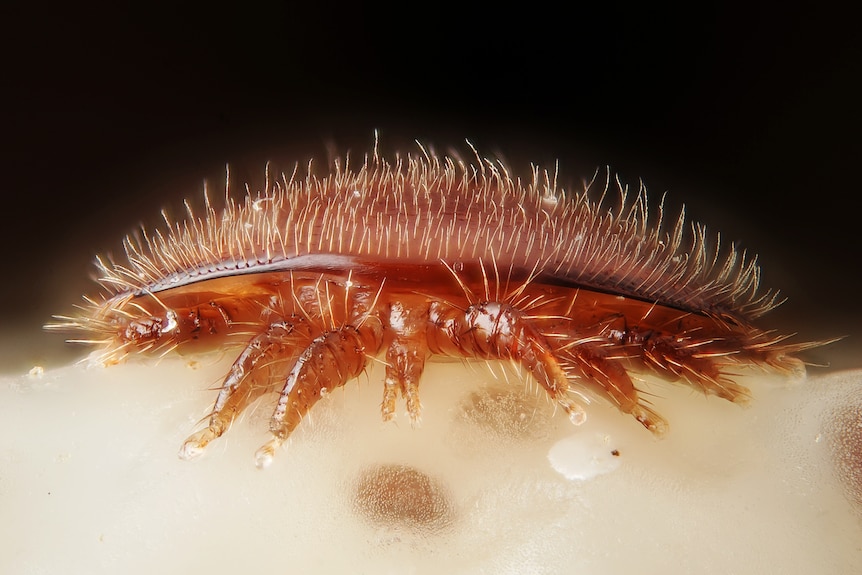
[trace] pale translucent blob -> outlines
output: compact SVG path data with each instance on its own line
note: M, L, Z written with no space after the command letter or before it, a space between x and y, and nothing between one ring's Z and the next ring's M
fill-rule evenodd
M852 403L862 401L862 373L840 373L795 384L747 379L754 392L754 404L747 409L670 384L647 382L641 385L672 426L666 440L656 440L633 419L598 401L588 406L588 420L577 428L533 386L498 371L496 380L481 365L431 364L422 384L424 410L421 428L412 428L401 404L396 422L381 424L382 369L378 367L322 400L264 471L255 468L253 453L266 442L272 400L262 402L195 461L179 460L176 452L210 408L231 357L176 359L92 369L73 367L0 378L0 573L132 574L243 573L545 573L636 574L862 573L862 513L853 507L852 458L837 472L832 461L854 446ZM569 480L556 470L547 456L563 449L566 464L603 461L588 454L616 449L621 466L585 480ZM386 493L398 493L404 481L429 501L400 511ZM409 469L408 478L377 473L380 469ZM379 476L381 494L375 498L368 482ZM387 512L369 517L364 501Z
M576 433L555 443L548 453L548 459L554 469L568 479L573 480L586 480L613 471L620 466L620 452L615 448L609 435L597 433Z

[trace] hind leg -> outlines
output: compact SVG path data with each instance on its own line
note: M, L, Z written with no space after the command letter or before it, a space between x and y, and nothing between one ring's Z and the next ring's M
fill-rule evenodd
M671 380L682 379L691 386L704 392L738 404L747 404L750 398L750 390L744 386L734 383L721 373L719 361L730 354L727 350L727 342L707 340L698 340L693 338L675 339L668 336L655 336L644 341L642 355L644 363L662 376Z
M607 346L612 344L602 344L591 341L580 345L575 345L566 350L564 364L569 370L583 377L586 382L598 387L597 391L612 401L621 412L630 414L655 435L661 437L666 433L669 427L665 419L643 403L625 367L616 359L607 358Z
M452 356L515 360L525 367L555 402L563 408L574 424L582 424L586 419L586 413L583 407L570 397L569 380L547 340L522 312L510 304L499 302L482 302L462 310L439 303L432 304L429 316L432 326L428 335L429 348L433 352Z

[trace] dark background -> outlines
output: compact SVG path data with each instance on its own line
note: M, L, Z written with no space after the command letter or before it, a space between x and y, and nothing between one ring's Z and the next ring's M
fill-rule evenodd
M656 200L667 190L672 208L685 203L690 216L760 255L764 285L778 287L790 300L765 319L766 325L799 332L805 340L849 334L846 340L815 352L809 359L831 363L833 368L862 367L862 311L859 286L860 164L862 50L855 19L821 3L810 9L759 6L710 8L698 4L696 12L651 8L569 10L525 2L511 12L499 4L468 10L457 4L406 4L392 8L331 4L318 8L278 4L228 9L29 7L2 7L2 227L3 265L0 286L0 372L69 358L60 336L40 333L51 313L67 313L89 285L94 253L118 250L120 237L142 223L158 224L160 207L180 216L183 197L200 198L204 179L218 192L229 161L235 181L260 182L266 159L285 170L314 156L325 162L329 151L364 153L379 129L384 151L411 150L415 138L444 150L469 138L485 154L501 154L524 175L531 161L551 166L559 158L564 182L576 186L598 166L609 165L631 184L642 178Z

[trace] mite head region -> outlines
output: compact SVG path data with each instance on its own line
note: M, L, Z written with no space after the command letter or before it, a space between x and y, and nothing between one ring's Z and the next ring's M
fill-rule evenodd
M222 434L248 405L266 392L279 392L270 424L271 439L256 452L257 465L265 466L321 396L360 375L372 359L385 363L381 410L384 421L394 418L399 395L413 423L421 418L420 384L426 360L439 356L516 362L577 425L586 420L585 400L592 395L606 399L658 437L669 427L637 388L637 373L649 372L736 403L747 402L750 391L733 380L735 367L749 364L787 373L805 370L796 354L820 343L788 343L785 336L757 328L756 320L778 304L776 292L761 289L759 265L732 246L722 249L699 224L688 224L682 214L668 225L661 205L651 218L645 189L634 192L609 176L597 195L595 178L575 193L557 187L555 174L535 168L527 180L514 179L504 164L475 155L473 162L426 152L384 159L375 148L358 167L337 160L330 173L270 177L262 191L235 199L227 189L223 207L217 208L206 198L205 210L152 232L126 237L124 262L98 258L102 293L87 299L78 316L61 316L48 328L88 332L91 338L77 340L102 346L98 361L112 363L131 353L157 354L221 347L241 339L245 345L226 375L205 428L188 437L179 453L193 459Z

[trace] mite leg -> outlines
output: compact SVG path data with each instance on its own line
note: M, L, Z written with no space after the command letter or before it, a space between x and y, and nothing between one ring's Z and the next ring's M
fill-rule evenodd
M419 423L421 416L421 405L418 387L428 353L426 330L428 319L428 306L406 307L401 302L395 302L391 305L389 325L396 335L387 350L383 400L381 404L381 412L384 421L390 421L395 415L397 395L399 391L405 400L409 417L414 424Z
M616 360L607 358L606 348L601 344L592 341L578 345L574 345L564 353L563 366L579 374L590 384L597 385L601 394L607 397L624 413L630 414L655 435L660 437L666 433L669 426L664 418L642 403L634 386L625 368Z
M272 462L275 452L290 435L315 403L327 392L344 385L348 381L356 377L364 370L368 355L376 355L382 343L382 327L376 322L371 322L366 326L358 328L348 325L333 331L326 332L313 340L298 357L287 377L269 426L273 437L256 452L255 458L258 468L266 467Z
M730 355L726 343L721 340L700 340L688 338L681 339L666 335L658 335L646 339L642 346L642 356L644 363L665 378L671 380L682 379L691 386L710 395L714 395L738 404L746 404L750 398L750 392L748 388L730 381L721 374L718 363L721 357Z
M469 307L464 311L438 303L432 304L430 314L429 348L432 352L452 356L473 357L487 359L512 359L522 364L545 390L564 410L575 425L586 421L586 413L583 408L569 397L569 380L546 339L519 310L508 304L497 302L483 302Z
M311 337L307 324L300 318L296 318L296 323L281 322L270 325L264 333L259 334L252 339L231 367L225 379L210 416L208 426L187 438L180 450L179 456L184 459L192 459L202 454L208 444L225 433L236 417L251 403L270 389L272 380L287 371L292 362L302 348L298 343L310 341Z

